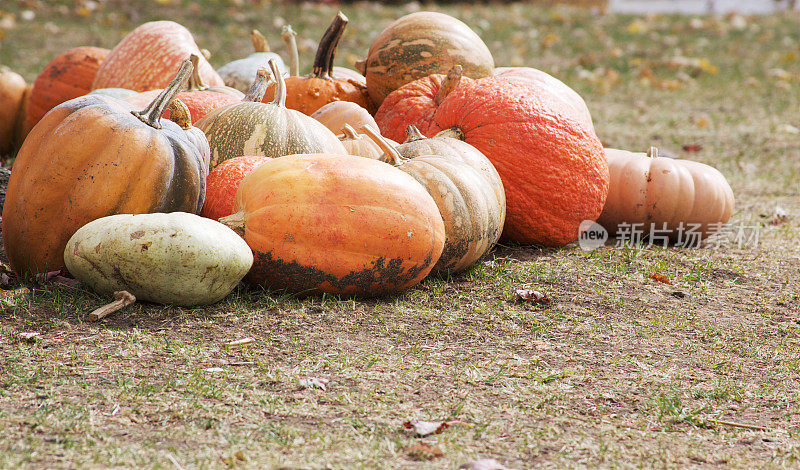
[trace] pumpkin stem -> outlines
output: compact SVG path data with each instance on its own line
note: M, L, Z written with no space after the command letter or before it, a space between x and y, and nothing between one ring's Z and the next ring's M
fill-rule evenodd
M361 74L366 76L366 59L356 61L354 65L357 71L359 71Z
M276 62L274 59L270 59L268 63L276 84L274 99L271 103L281 107L285 107L287 93L284 78L281 74Z
M348 21L347 17L340 11L336 16L324 34L318 46L313 65L313 76L318 78L327 79L331 79L331 75L335 53Z
M257 102L261 101L268 87L268 83L269 71L264 67L258 69L256 78L252 84L248 92L242 101Z
M418 141L426 138L420 131L417 127L412 124L412 125L407 126L405 133L406 137L404 143L408 143Z
M448 129L443 130L436 134L435 137L447 137L457 139L465 142L465 134L459 127L453 127Z
M191 76L189 78L187 87L185 91L200 91L205 90L209 88L203 81L199 71L199 56L194 53L190 55L189 60L192 62L193 68Z
M657 158L658 156L658 148L654 146L652 146L648 149L647 154L647 156L651 158Z
M244 210L240 210L240 211L234 214L218 219L219 222L229 227L240 236L244 239L245 233L245 221L246 219Z
M176 98L169 104L170 115L169 119L179 125L182 129L187 130L191 128L192 126L191 114L188 108L180 99Z
M462 65L456 65L450 69L441 84L437 93L434 98L434 102L438 105L445 99L448 94L458 87L459 84L462 77Z
M212 56L211 52L207 49L204 48L200 50L200 51L204 58L208 61L210 60Z
M262 53L271 52L270 47L265 37L257 29L253 29L250 34L250 38L256 53Z
M185 59L182 64L176 75L166 88L142 111L131 111L131 113L137 117L143 122L156 129L161 129L162 127L160 120L164 112L180 91L194 69L191 60Z
M362 129L364 134L370 137L380 148L384 153L383 157L380 160L394 166L398 166L404 163L406 159L402 157L398 150L393 146L370 125L365 125Z
M282 29L282 37L287 46L289 54L289 68L290 76L299 76L299 57L296 39L297 33L292 29L291 25L285 25Z
M346 138L353 139L357 139L359 138L359 134L351 125L346 123L342 128L342 132Z

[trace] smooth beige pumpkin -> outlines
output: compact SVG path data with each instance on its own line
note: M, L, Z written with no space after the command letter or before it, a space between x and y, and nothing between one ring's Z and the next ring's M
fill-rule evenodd
M378 129L376 121L366 109L355 103L348 101L335 101L322 106L310 116L324 125L334 133L339 133L345 124L352 126L357 131L362 133L364 126L371 126Z
M21 134L19 130L24 120L23 106L29 88L22 76L5 67L0 67L0 157L9 153L22 143L17 141Z
M445 229L445 244L442 254L434 268L436 273L457 273L467 268L483 256L499 239L503 226L505 209L499 202L492 187L479 172L464 162L435 155L423 155L410 159L403 158L398 150L378 134L376 130L367 127L366 132L381 148L384 152L383 160L409 174L421 184L434 199L442 217Z
M613 235L626 224L643 224L636 227L646 235L650 234L651 226L661 234L669 236L671 240L680 242L679 237L689 237L685 232L695 225L694 231L704 238L712 234L723 224L728 221L734 208L734 195L726 179L717 169L702 163L686 160L658 157L656 148L652 147L647 154L609 148L605 149L610 171L610 188L604 208L597 222ZM669 232L661 232L664 227Z
M70 273L99 293L108 294L121 290L129 291L138 299L160 303L190 306L214 303L228 295L249 270L253 262L252 250L233 230L213 220L184 212L130 215L121 214L100 218L82 227L69 239L64 252L64 262Z
M370 137L358 133L354 128L347 124L342 127L342 135L339 136L340 141L350 155L360 156L377 160L384 156L384 152Z

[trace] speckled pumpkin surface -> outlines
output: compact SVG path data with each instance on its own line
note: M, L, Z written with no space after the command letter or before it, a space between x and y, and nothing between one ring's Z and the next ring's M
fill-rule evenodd
M185 132L178 124L166 120L160 121L161 129L152 127L164 109L156 105L148 116L150 124L144 122L130 112L137 111L127 103L100 95L86 95L61 104L48 113L31 132L17 155L7 190L2 220L4 246L12 268L18 273L35 273L63 269L63 252L67 241L77 229L97 218L119 213L175 212L199 212L204 198L208 148L201 136ZM164 106L174 95L167 94L159 104Z
M242 156L227 160L218 165L208 174L206 196L201 215L214 220L234 214L235 195L242 179L254 169L260 165L270 160L270 158L261 156Z
M198 121L195 125L206 133L211 150L211 168L230 158L247 155L265 156L274 158L286 155L308 153L347 153L335 135L323 125L314 119L300 112L285 108L285 90L275 62L271 61L274 77L277 73L279 86L275 99L269 103L261 103L260 100L266 86L267 76L266 71L261 70L245 101L214 110Z
M29 131L51 108L66 101L87 94L92 88L92 83L101 64L109 53L109 49L85 46L71 49L61 54L47 64L33 83L26 118L26 126Z
M354 156L332 155L297 155L275 159L260 166L242 180L236 198L236 209L240 211L226 223L237 222L244 230L244 237L255 253L254 265L247 277L248 282L275 290L299 293L331 293L364 296L373 296L402 291L421 281L434 266L442 251L444 240L444 227L435 202L422 186L409 175L382 162Z
M182 62L193 53L200 56L199 71L205 82L210 86L223 86L224 82L204 57L189 30L177 23L170 21L153 21L140 25L124 38L112 49L98 70L91 89L116 87L142 91L165 88Z
M413 124L425 134L433 124L434 115L439 105L446 97L450 93L462 83L469 83L473 80L463 76L460 66L456 73L434 74L406 84L389 94L375 114L375 120L383 136L402 143L405 138L405 133L408 126Z
M433 12L416 12L398 19L377 36L370 47L367 57L362 65L370 98L379 107L388 94L405 84L432 74L446 74L454 65L462 65L465 77L478 78L492 76L494 69L494 61L490 52L479 36L465 24L457 19L445 14Z
M534 82L490 76L461 86L448 95L438 107L430 133L448 129L479 150L492 162L502 179L506 196L507 211L503 237L525 244L560 246L577 240L580 223L584 220L596 220L601 212L608 193L609 171L601 143L582 117L559 97Z

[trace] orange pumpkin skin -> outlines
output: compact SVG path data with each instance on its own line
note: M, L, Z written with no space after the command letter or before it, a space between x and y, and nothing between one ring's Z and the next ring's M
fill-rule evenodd
M524 67L499 67L495 69L495 76L499 76L507 78L517 78L523 80L530 80L550 90L574 108L575 112L583 117L588 125L594 130L592 119L588 108L582 97L574 90L558 79L544 72L534 68Z
M264 156L241 156L224 161L212 170L208 175L206 182L206 196L201 215L216 220L234 213L235 196L241 180L255 168L272 159Z
M177 98L185 104L190 112L192 125L200 119L210 112L222 107L233 104L240 103L242 100L231 95L210 91L185 91L178 94ZM122 99L140 109L150 103L162 90L151 90ZM168 108L162 116L166 119L170 119L170 111Z
M655 233L669 237L672 241L692 244L714 233L729 220L735 205L733 192L724 176L715 168L701 163L687 160L658 157L655 148L647 154L607 148L605 152L608 160L611 178L610 190L602 213L597 220L612 236L618 232L621 224L628 224L630 232L632 224L639 224L636 229L646 235ZM700 238L696 240L689 239L695 236Z
M20 120L24 121L24 117L22 113L28 87L22 76L4 67L0 67L0 156L3 156L18 147L19 128L21 124Z
M48 63L34 81L26 118L26 124L28 131L51 109L59 104L90 92L93 81L101 64L109 53L108 49L86 46L71 49L63 53Z
M123 213L131 214L157 212L199 212L204 198L209 151L204 136L185 132L179 125L169 121L161 121L162 129L155 129L130 113L135 109L128 104L102 95L88 95L68 101L54 108L31 131L16 158L7 191L2 220L4 247L13 270L20 274L45 272L64 268L63 254L67 241L82 225L104 216Z
M401 143L405 138L405 133L408 125L414 125L426 135L433 135L427 133L433 124L434 116L439 105L449 93L461 83L470 83L474 80L462 76L459 68L458 73L453 75L433 74L406 84L389 94L383 102L375 115L375 119L383 136ZM450 80L456 80L455 84Z
M348 20L340 11L320 41L314 63L313 73L304 77L292 76L285 79L286 93L286 107L302 112L309 116L326 104L336 101L348 101L353 102L371 111L376 109L369 97L365 86L354 80L337 78L333 72L333 60L335 52ZM265 92L262 102L268 103L273 101L277 85L273 82Z
M580 223L585 220L596 220L602 210L609 189L609 172L602 146L594 132L574 109L553 93L533 82L489 76L461 86L448 95L438 108L429 132L434 133L446 129L482 152L494 165L502 180L505 190L507 209L503 237L520 243L550 246L562 246L577 239Z
M387 95L405 84L432 74L446 74L454 65L462 65L465 77L478 78L492 76L494 68L494 61L490 52L479 36L465 24L457 19L445 14L433 12L416 12L400 18L390 25L378 35L371 45L366 60L356 67L365 75L369 94L375 105L380 106Z
M180 24L170 21L152 21L139 26L130 33L112 49L98 70L91 88L127 88L138 92L165 88L174 76L174 72L191 53L199 55L199 72L204 82L211 86L223 86L224 82L204 57L189 31Z
M276 290L298 293L327 293L363 296L376 296L402 291L421 281L431 270L441 254L445 237L443 222L435 203L422 186L410 176L382 162L354 156L322 154L280 157L261 165L242 180L236 198L237 217L244 222L244 237L254 252L255 262L246 279L249 283Z

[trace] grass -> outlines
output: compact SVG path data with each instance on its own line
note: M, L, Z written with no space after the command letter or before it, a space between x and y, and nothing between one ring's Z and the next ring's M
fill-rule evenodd
M727 176L738 199L733 221L759 234L758 243L725 243L693 249L608 246L587 254L574 245L558 250L502 245L471 270L448 279L429 279L410 291L392 298L363 301L326 297L301 300L241 289L219 304L199 310L138 304L96 324L83 321L84 314L108 300L89 293L45 286L3 308L0 321L0 467L289 468L452 468L478 458L493 458L510 467L687 467L781 468L796 466L800 455L800 322L800 223L800 145L790 126L799 127L800 17L789 13L758 18L597 15L586 9L519 4L426 6L460 17L482 35L500 65L532 65L556 75L587 98L599 137L609 146L643 150L652 144L676 155L713 164ZM84 44L110 47L140 22L171 18L191 28L216 66L249 53L248 31L257 26L280 52L279 27L286 20L300 32L303 66L309 68L311 49L338 7L312 4L138 0L134 2L78 2L10 2L0 15L16 17L16 28L2 30L0 60L32 80L44 64L65 48ZM393 6L362 3L340 6L351 19L336 63L349 66L364 54L372 37L393 19L416 8L414 4ZM442 434L415 438L401 424L410 419L454 421ZM514 290L533 287L553 300L547 307L516 302ZM420 441L440 447L444 455L431 461L415 460L408 446ZM791 218L776 226L768 223L777 204L786 209ZM329 380L326 389L301 387L300 380L315 377ZM240 348L224 344L245 337L255 341ZM41 333L33 342L19 337L22 332ZM734 427L722 422L759 426L767 430ZM701 145L700 152L684 152L683 145ZM693 65L681 65L676 56L696 59ZM35 19L23 20L22 11L33 10ZM652 276L666 276L672 284L658 283Z

